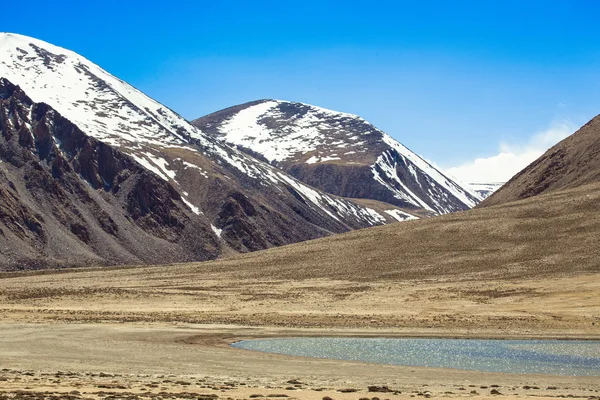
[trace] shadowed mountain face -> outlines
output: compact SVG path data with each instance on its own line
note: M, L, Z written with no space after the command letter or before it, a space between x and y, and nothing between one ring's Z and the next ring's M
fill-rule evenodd
M413 218L384 203L371 206L325 193L301 182L285 172L225 144L192 125L180 116L76 53L35 39L13 34L0 33L0 78L5 78L4 86L19 85L21 96L30 98L36 109L45 107L72 125L68 128L95 145L80 148L61 136L67 134L58 128L40 139L46 148L34 141L37 162L45 167L49 154L65 161L79 178L92 199L117 194L113 180L133 170L145 177L118 186L138 194L125 213L141 228L169 242L168 249L161 245L151 246L147 258L139 258L141 253L132 250L122 256L111 256L115 252L99 238L93 251L84 257L70 245L68 251L31 252L31 258L41 254L57 263L87 264L89 259L107 263L163 262L212 258L224 253L253 251L297 242L366 227ZM32 106L23 104L16 114L13 94L6 94L1 110L4 120L1 133L5 143L1 154L0 172L18 188L25 184L12 168L18 164L20 168L32 160L26 159L20 165L13 160L16 142L21 148L19 157L24 157L32 143L14 141L15 130L32 129L35 115L27 114ZM19 194L20 202L27 206L27 189ZM113 219L122 212L118 209L106 211ZM157 212L150 218L145 210L154 206ZM7 183L2 188L4 196L9 196L10 188ZM115 154L119 155L120 162L106 161ZM62 181L56 181L59 187L69 193ZM89 230L87 220L76 222ZM185 246L171 245L178 241L187 241ZM18 242L12 241L8 248L14 249ZM179 212L167 200L167 194ZM115 246L123 245L119 237ZM187 231L198 232L188 236Z
M501 188L482 203L481 207L496 205L564 189L573 188L595 182L600 182L600 116L597 116L572 135L551 148L539 158L515 176Z
M306 183L329 193L346 197L379 200L409 210L420 210L433 214L441 214L469 209L481 199L470 187L461 185L447 177L433 166L386 134L358 116L324 109L306 104L272 100L261 100L229 108L193 121L194 125L217 138L255 157L268 162Z
M0 78L0 249L0 266L22 269L51 265L70 265L132 263L148 263L213 259L220 253L220 244L206 219L198 219L183 202L181 196L171 185L140 166L127 155L88 136L48 105L34 102L19 88Z

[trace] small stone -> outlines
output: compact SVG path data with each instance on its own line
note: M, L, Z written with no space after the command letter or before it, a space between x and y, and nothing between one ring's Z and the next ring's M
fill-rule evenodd
M391 392L393 391L388 388L390 387L384 386L368 386L368 392L373 392L386 393Z

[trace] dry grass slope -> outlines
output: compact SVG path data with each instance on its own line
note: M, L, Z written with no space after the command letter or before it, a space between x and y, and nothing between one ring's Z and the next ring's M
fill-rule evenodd
M551 148L543 155L514 177L498 191L481 203L479 207L492 206L555 191L576 187L600 181L600 116L597 116L572 135Z
M473 210L439 217L368 229L204 264L190 264L187 269L228 271L242 277L300 280L310 278L323 278L362 281L417 279L488 279L541 278L547 276L560 276L584 272L600 272L600 199L600 184L596 183L564 191L551 193L503 205Z
M432 334L560 336L578 335L597 337L600 333L600 302L596 294L600 287L600 189L600 183L552 193L504 205L354 232L211 262L137 268L87 269L58 272L11 274L0 275L0 316L12 320L51 320L98 322L160 322L229 323L262 326L316 327L382 327L408 330L414 333L433 328Z

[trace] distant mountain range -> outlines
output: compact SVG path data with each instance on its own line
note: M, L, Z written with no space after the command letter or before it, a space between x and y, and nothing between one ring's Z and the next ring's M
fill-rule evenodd
M229 108L190 122L78 54L42 41L17 34L0 33L0 174L2 203L0 210L0 268L37 268L49 265L83 265L187 261L213 259L226 254L259 250L368 227L470 209L496 187L492 185L474 187L459 183L362 118L301 103L272 100L261 100Z
M481 197L467 185L461 185L381 131L359 117L298 103L264 100L226 109L191 122L74 52L28 37L0 32L0 217L0 268L39 268L48 266L159 263L213 259L223 255L269 248L362 228L468 209L477 204Z

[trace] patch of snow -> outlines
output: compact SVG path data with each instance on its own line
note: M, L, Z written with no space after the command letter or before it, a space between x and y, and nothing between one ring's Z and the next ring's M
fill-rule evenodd
M318 162L319 160L319 158L315 156L311 156L306 162L308 164L313 164Z
M166 167L170 164L165 159L148 152L146 152L145 155L148 160L154 164L169 178L173 180L175 180L176 172L169 169Z
M198 215L202 214L202 213L199 208L195 206L184 197L181 197L183 202L189 207L191 211Z
M414 220L419 219L419 218L415 216L397 209L391 209L387 210L384 210L384 212L392 217L398 221L403 222L403 221Z
M135 160L136 161L145 168L151 171L157 175L161 178L166 181L169 181L169 177L162 172L160 168L159 168L151 162L144 157L141 156L134 153L135 154L131 154L131 155Z
M198 170L200 173L204 178L208 178L208 175L206 171L202 168L196 165L191 163L184 160L181 160L183 165L186 167L184 168L190 168Z
M217 228L217 227L212 224L211 223L211 228L217 237L221 238L222 233L222 229Z

